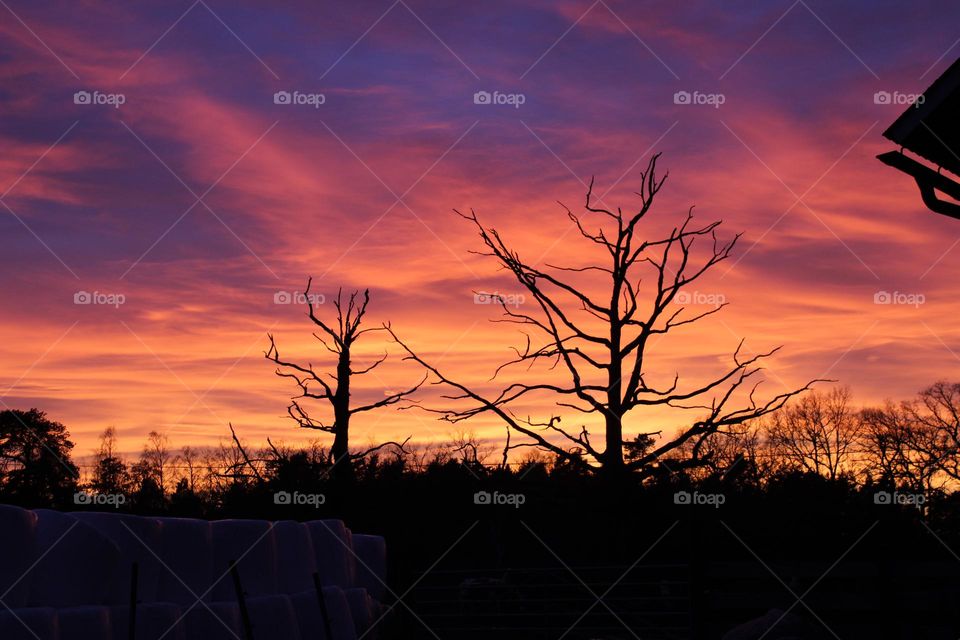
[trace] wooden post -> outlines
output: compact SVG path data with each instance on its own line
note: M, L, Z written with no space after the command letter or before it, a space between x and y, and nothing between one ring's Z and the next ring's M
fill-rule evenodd
M130 598L129 605L129 612L128 635L129 640L136 640L136 619L138 595L138 562L133 562L131 569Z
M245 594L242 588L240 577L236 565L236 561L231 561L230 565L230 569L240 612L246 640L254 640L252 627L247 608L245 598Z
M690 508L690 514L685 520L688 530L688 580L690 616L690 637L696 640L706 639L710 618L707 608L709 600L706 593L707 583L703 555L699 546L700 539L696 517L696 509Z
M326 640L333 640L331 624L325 599L323 593L322 586L318 572L314 572L312 575L315 588L316 591L324 628Z

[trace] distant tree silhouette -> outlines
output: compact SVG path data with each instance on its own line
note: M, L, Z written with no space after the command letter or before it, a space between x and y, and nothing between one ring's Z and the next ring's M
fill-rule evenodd
M704 461L704 466L691 474L695 479L720 478L732 480L736 479L740 484L758 486L768 479L786 468L778 454L771 446L761 420L748 422L720 433L713 434L705 440L696 442L690 441L678 450L678 456L696 457ZM780 412L786 408L781 406Z
M863 426L860 413L851 405L849 387L836 387L827 392L814 391L771 415L766 425L766 436L772 449L779 459L795 470L816 473L835 480L843 471L851 471L857 461L855 456L861 445Z
M141 460L131 466L131 474L133 478L133 493L132 498L135 505L139 508L149 510L162 510L166 504L164 491L157 481L154 470L149 464Z
M175 458L175 463L187 472L180 480L187 480L187 486L190 491L195 491L200 474L200 452L194 447L187 445L182 447L180 452Z
M176 513L196 517L202 515L203 511L203 498L195 492L194 488L191 487L187 477L183 477L177 482L173 492L170 496L170 509Z
M864 424L863 441L867 456L866 470L882 480L917 491L926 492L941 488L950 481L960 481L960 384L940 381L922 390L916 398L896 403L889 402L882 408L868 408L863 411L862 418Z
M22 503L35 504L65 503L71 499L76 487L79 473L71 458L71 452L74 446L64 425L48 418L45 412L34 408L27 411L17 410L0 410L0 488L13 499Z
M126 494L130 492L133 480L126 464L116 453L116 431L114 427L107 427L101 435L100 445L94 457L95 463L93 474L90 484L90 488L97 493L106 494Z
M625 460L631 462L641 459L646 456L655 445L657 440L650 434L641 433L631 440L624 442Z
M942 452L936 438L936 433L926 425L913 420L909 412L900 404L889 403L881 408L868 408L863 411L864 430L863 439L866 457L863 470L873 479L899 487L908 487L913 491L924 492L939 488L946 482L942 470Z
M954 481L960 481L960 383L951 383L940 381L921 391L917 399L904 405L917 431L923 436L914 441L913 446L928 462L933 464Z
M153 472L154 479L162 491L166 491L169 480L167 470L173 462L173 456L168 447L169 440L167 436L154 430L149 433L141 455L141 460L146 461Z
M454 433L451 442L447 445L450 451L461 464L475 468L482 467L486 464L488 458L496 451L496 447L488 444L484 444L483 441L471 432L461 430Z
M640 229L666 179L655 174L659 154L653 156L641 176L640 208L630 213L597 205L590 182L582 215L565 208L568 218L599 257L582 265L540 267L524 258L502 238L496 229L484 226L475 212L457 213L476 228L485 248L480 254L490 256L513 276L530 300L531 311L509 308L507 299L500 299L505 321L521 326L526 336L526 346L516 350L516 358L502 364L496 373L513 364L528 367L542 361L559 370L564 382L556 382L556 370L550 378L512 383L493 395L482 395L468 384L448 377L405 345L409 357L421 364L454 391L447 399L466 401L470 407L435 409L446 421L457 422L490 412L527 440L507 444L507 448L536 446L573 465L587 465L617 474L625 470L646 474L669 453L691 441L695 442L774 411L809 386L783 393L762 402L755 401L753 379L760 370L760 363L777 349L747 357L739 345L728 368L706 383L681 386L679 375L659 386L650 379L648 350L652 339L717 313L726 303L686 316L677 294L729 257L739 236L725 243L716 238L719 222L694 225L692 210L666 238L645 239ZM645 437L660 437L647 448L631 446L625 459L624 429L633 410L665 407L701 413L673 436L660 431L640 434L639 444L646 445ZM586 425L577 431L561 428L561 417L556 413L538 421L519 417L512 408L533 394L553 395L556 408L575 411L602 423L603 443L595 443ZM692 248L706 243L706 256L698 261ZM698 466L704 462L696 456L682 461L683 466Z
M345 471L352 467L351 461L387 446L402 447L407 442L386 442L359 453L350 453L350 434L351 420L354 415L393 405L418 390L424 380L403 391L388 393L381 399L367 404L354 404L350 395L354 377L370 373L386 360L387 354L364 366L358 367L353 363L354 348L358 340L367 333L384 331L383 327L360 328L370 299L369 290L355 291L345 298L340 290L333 303L336 311L336 317L333 323L318 318L310 297L311 277L305 291L308 316L321 332L312 334L335 359L334 373L318 373L311 364L302 365L282 358L273 336L269 334L270 346L264 357L278 365L276 375L294 380L301 393L293 397L287 413L303 428L313 429L332 434L334 438L330 451L334 465ZM332 412L332 421L316 420L300 402L304 399L327 401Z

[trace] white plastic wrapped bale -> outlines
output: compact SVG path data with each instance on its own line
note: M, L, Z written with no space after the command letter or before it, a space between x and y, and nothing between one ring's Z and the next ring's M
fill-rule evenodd
M9 609L0 612L0 637L4 640L59 640L59 630L56 611L52 608L42 607Z
M108 607L102 606L83 606L58 609L57 614L59 626L60 640L113 640L112 624Z
M357 634L364 635L370 627L373 622L373 601L365 589L361 588L351 588L344 591L347 599ZM368 637L374 635L369 633Z
M158 600L172 602L187 606L193 605L199 597L206 601L212 600L210 592L214 578L213 571L214 555L210 522L204 520L180 518L159 518L161 542L159 554L165 566L161 571L158 588Z
M169 603L143 603L138 605L136 611L135 636L136 640L186 640L186 623L182 618L182 613L179 606ZM113 640L129 640L130 610L129 606L115 606L110 608L110 612L113 629Z
M31 605L39 606L66 607L104 603L107 593L107 586L111 584L118 569L121 554L116 544L88 525L67 514L39 508L35 512L37 516L37 562L27 575L30 581L28 598Z
M804 619L788 611L786 612L779 609L771 609L761 617L754 619L736 627L723 635L722 640L759 640L764 637L772 640L779 639L820 637L820 633L815 635L814 630Z
M244 637L240 613L238 605L232 602L212 602L207 604L198 604L186 612L185 620L187 631L187 640L236 640Z
M97 530L116 544L121 554L121 562L112 582L108 587L106 603L118 605L129 603L131 583L131 571L134 563L138 564L137 585L138 600L145 602L157 601L158 583L162 568L157 558L161 547L160 525L155 519L123 514L99 512L73 512L73 516Z
M389 626L389 621L394 608L372 598L370 600L370 609L372 622L371 624L373 628L368 630L366 637L371 640L375 640L381 636L381 630Z
M247 607L253 633L253 637L257 640L301 640L301 635L297 617L290 598L284 595L251 597L247 601ZM306 636L311 640L314 636Z
M27 604L29 581L24 577L36 557L36 538L37 516L31 511L12 506L0 505L0 546L4 551L3 560L0 564L0 592L3 596L3 602L10 608L23 607Z
M356 579L355 586L364 588L377 601L383 602L386 594L387 552L385 539L381 536L358 534L353 534L352 539L354 552L356 556Z
M214 579L223 576L217 583L213 591L213 599L219 601L236 601L236 594L232 577L229 571L232 562L236 562L243 590L249 597L278 594L277 577L277 555L272 523L258 520L220 520L211 523L214 550Z
M277 548L279 589L282 593L291 594L309 590L314 588L313 575L317 570L311 536L308 527L302 523L294 521L287 520L275 522L273 530Z
M315 638L319 640L356 640L357 634L348 603L343 591L339 587L329 586L322 589L328 617L332 638L326 637L325 628L318 598L315 589L295 594L290 598L296 612L302 638Z
M331 585L346 589L353 587L354 581L354 557L350 544L348 530L343 522L339 520L314 520L306 523L309 529L314 548L317 567L323 585Z

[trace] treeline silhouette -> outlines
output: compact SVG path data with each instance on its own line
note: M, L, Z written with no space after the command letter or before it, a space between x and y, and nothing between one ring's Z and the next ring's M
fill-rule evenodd
M235 433L215 447L184 446L174 450L165 434L153 430L146 437L140 454L132 458L117 451L116 428L105 428L91 462L82 468L73 460L73 446L67 428L36 408L27 411L7 410L0 413L0 492L7 501L35 506L62 506L74 503L76 491L126 496L131 508L164 509L187 504L213 515L231 494L264 488L321 489L342 478L357 486L391 482L402 476L428 477L443 470L460 469L470 478L589 479L594 476L565 457L534 450L510 460L503 459L501 444L458 431L446 442L399 446L351 455L353 474L341 477L334 473L336 461L319 439L302 448L268 443L261 447L245 446ZM885 488L932 498L952 495L960 481L960 383L936 382L908 400L860 409L853 404L848 386L808 392L762 419L746 423L738 429L715 433L699 444L687 444L648 469L624 477L638 487L661 483L723 484L762 490L779 478L809 474L863 489ZM628 461L642 457L657 442L642 434L624 443L624 458Z
M913 569L930 563L948 570L959 545L960 494L956 493L960 384L936 383L908 401L857 409L845 387L810 392L756 423L706 441L702 452L680 450L652 471L615 477L583 471L583 467L538 451L504 465L499 446L461 433L444 443L380 450L355 459L352 475L332 474L335 463L320 442L305 447L247 446L235 437L214 448L171 448L163 434L150 432L139 455L129 461L116 451L115 430L105 429L90 471L80 478L67 429L38 410L0 412L0 502L68 510L90 509L211 518L244 517L283 519L343 518L351 527L386 535L390 545L391 583L396 594L417 584L410 598L422 597L427 609L438 596L420 574L443 555L439 574L484 593L495 588L475 577L495 572L494 584L523 571L631 565L658 536L675 525L644 562L683 568L685 606L700 592L718 592L722 583L708 568L733 562L739 572L757 558L795 574L792 580L814 582L809 566L826 568L838 558L884 569L886 577L857 588L879 603L888 601ZM758 592L736 607L713 611L708 605L688 622L703 627L698 633L717 633L767 609ZM903 606L879 619L878 637L896 637L889 629L916 628L920 614L926 624L955 625L953 609L918 612ZM943 597L960 594L958 580L930 574L922 578ZM787 609L794 599L774 583L760 590ZM640 455L650 443L639 437L625 446L625 459ZM846 611L832 611L834 625L866 623ZM322 495L322 501L277 501L283 494ZM89 495L123 495L123 501L96 502ZM851 586L824 582L823 596ZM443 597L463 598L462 588L446 586ZM707 462L692 469L683 464L693 455ZM484 502L477 494L509 498ZM684 502L687 495L708 497Z

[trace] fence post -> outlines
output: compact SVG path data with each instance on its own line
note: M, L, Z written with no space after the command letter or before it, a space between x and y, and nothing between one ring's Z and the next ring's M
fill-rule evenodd
M254 640L252 628L246 604L244 591L243 591L239 574L235 561L230 561L230 571L233 581L244 630L245 640Z
M686 524L688 528L688 580L690 615L689 626L691 639L698 640L706 637L708 624L703 621L707 618L706 577L702 555L697 534L697 524L694 520L695 509L690 509L690 514L686 519Z
M129 606L128 636L129 640L136 640L136 619L138 595L138 563L133 561L131 569L130 597Z
M331 624L325 599L323 593L322 586L318 572L314 572L312 576L317 595L325 633L326 640L332 640L333 638Z

